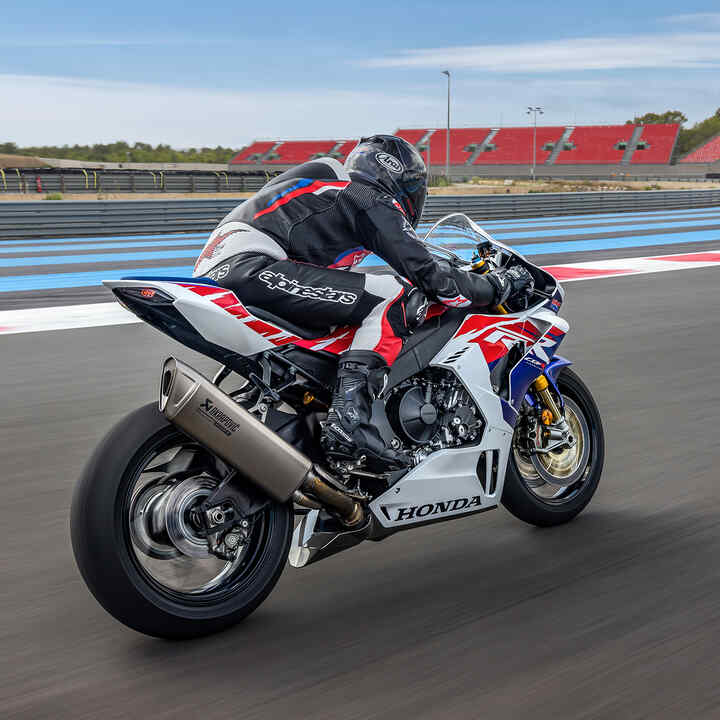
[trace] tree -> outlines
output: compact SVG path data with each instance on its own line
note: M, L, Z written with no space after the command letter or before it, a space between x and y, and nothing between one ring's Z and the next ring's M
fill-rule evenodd
M633 120L626 121L626 124L674 124L676 123L682 125L689 120L680 110L669 110L661 114L651 112L640 116L636 116Z
M30 155L51 158L104 162L196 162L226 164L238 150L218 146L214 148L204 147L200 149L193 148L181 150L174 149L170 145L161 143L154 147L149 143L135 142L132 146L123 140L107 144L60 146L19 147L14 143L0 143L0 153L14 155Z
M677 158L688 153L706 142L716 135L720 133L720 107L713 115L687 129L681 129L673 158Z

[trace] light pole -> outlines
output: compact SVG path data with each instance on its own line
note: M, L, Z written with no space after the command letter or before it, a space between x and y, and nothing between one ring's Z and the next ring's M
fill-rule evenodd
M544 114L543 108L538 106L528 106L526 114L532 114L534 119L533 146L533 152L531 174L531 179L533 183L535 180L536 158L536 147L537 125L537 114Z
M426 165L428 173L428 185L432 184L431 183L431 158L430 137L428 137L427 143L418 147L418 151L426 153Z
M449 164L450 148L450 94L451 90L450 85L451 74L449 70L446 70L441 73L447 76L447 123L446 146L446 178L449 185L450 182Z

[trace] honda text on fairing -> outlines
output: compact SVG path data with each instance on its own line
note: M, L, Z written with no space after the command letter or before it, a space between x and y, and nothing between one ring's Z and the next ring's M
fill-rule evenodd
M251 613L271 592L287 561L298 569L367 540L379 541L396 532L490 510L502 503L514 516L534 525L549 526L569 521L587 505L596 490L603 467L604 444L601 420L589 389L556 351L570 327L559 315L564 291L552 276L491 237L466 216L455 214L438 221L422 242L451 265L478 274L521 265L533 275L534 289L487 314L431 303L425 322L409 336L372 408L372 421L389 447L409 458L407 467L384 470L329 457L321 441L321 425L327 417L340 354L350 346L357 328L345 325L321 336L242 302L231 291L206 278L132 278L106 283L124 306L152 326L222 365L212 381L173 357L161 368L160 399L131 413L108 434L90 460L74 493L71 522L73 546L82 575L99 602L120 621L141 632L162 637L191 637L223 629ZM293 293L318 292L269 273L261 279ZM469 261L439 245L450 238L455 245L476 247Z

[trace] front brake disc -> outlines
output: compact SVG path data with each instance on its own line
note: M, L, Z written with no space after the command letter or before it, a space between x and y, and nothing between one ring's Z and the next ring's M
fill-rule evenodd
M573 484L582 478L586 470L590 454L590 434L587 422L579 406L570 398L565 397L564 401L565 405L565 417L572 435L576 441L572 447L566 447L561 450L547 453L530 453L530 459L533 467L541 479L550 484L561 487L566 487Z

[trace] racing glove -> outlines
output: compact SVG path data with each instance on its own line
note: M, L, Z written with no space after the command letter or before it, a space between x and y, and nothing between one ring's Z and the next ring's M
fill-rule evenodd
M533 277L527 269L520 265L516 265L508 268L498 268L483 276L492 284L496 292L495 306L505 303L508 299L512 299L519 295L525 296L532 292L534 285Z
M433 287L428 294L447 306L485 308L499 305L515 295L530 291L534 285L531 274L521 266L515 266L511 268L499 268L488 273L481 275L454 267L445 261L441 260L435 263L438 272L433 276Z

